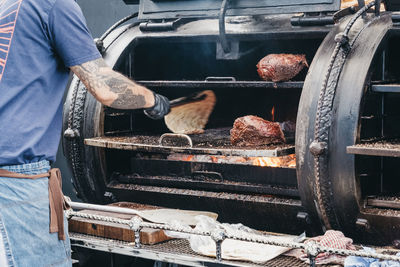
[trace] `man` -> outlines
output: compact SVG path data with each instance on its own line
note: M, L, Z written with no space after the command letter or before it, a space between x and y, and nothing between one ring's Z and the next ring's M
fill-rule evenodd
M60 227L49 226L54 218L49 202L48 186L51 179L45 178L28 179L35 175L47 174L50 168L50 163L54 161L61 132L62 98L70 69L79 77L96 99L105 105L120 109L133 109L144 108L146 115L154 119L160 119L169 112L169 101L165 97L158 95L115 72L105 64L94 44L80 9L74 0L1 0L0 5L0 163L0 206L0 266L71 266L69 236L64 237ZM25 179L9 178L19 176Z

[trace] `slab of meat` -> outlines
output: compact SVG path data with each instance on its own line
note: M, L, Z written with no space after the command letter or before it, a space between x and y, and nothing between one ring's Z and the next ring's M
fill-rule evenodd
M297 75L305 66L308 67L305 55L283 54L269 54L260 60L257 65L259 75L263 80L277 82L283 81L287 81L291 79Z
M278 122L273 122L267 121L259 117L251 115L237 118L234 123L233 127L230 131L231 142L233 145L250 147L272 144L280 143L284 143L286 141L280 125Z

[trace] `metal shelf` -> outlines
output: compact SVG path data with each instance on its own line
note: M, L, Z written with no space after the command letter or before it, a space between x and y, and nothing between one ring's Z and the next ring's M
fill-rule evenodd
M153 245L144 245L140 248L135 248L132 243L81 234L70 232L71 243L72 247L82 247L94 250L123 255L179 264L187 266L217 266L224 267L233 266L254 267L258 266L277 267L284 267L288 266L299 267L305 267L309 265L293 257L285 256L279 256L265 263L261 264L239 261L231 261L223 260L219 262L214 258L202 256L192 251L188 241L181 239L176 239Z
M400 198L398 197L368 197L367 200L367 205L370 206L381 208L400 209Z
M223 80L222 78L218 80L194 81L169 81L165 80L151 81L137 81L137 83L147 87L155 87L160 88L164 87L185 88L197 88L201 89L206 88L247 88L282 89L302 89L304 82L302 81L298 81L278 82L278 83L266 81L235 81L231 79Z
M376 84L371 86L371 90L372 92L387 93L400 93L400 84Z
M282 145L275 145L260 147L256 149L250 149L234 147L203 147L195 145L191 147L168 146L157 144L141 143L136 136L128 136L126 137L98 137L85 139L85 144L91 146L116 149L137 151L159 153L175 153L198 154L218 155L252 157L277 157L295 153L295 146L286 144Z
M247 157L278 157L295 153L295 148L293 144L276 144L253 147L243 147L233 146L230 141L230 128L219 128L217 129L207 129L204 133L191 135L173 134L168 133L163 135L147 134L141 134L126 136L107 136L85 139L85 144L91 146L127 150L168 154L173 153L200 154L211 155L236 156Z
M387 141L369 142L355 145L347 147L347 153L350 154L367 155L372 156L395 157L400 157L400 140L390 140L392 141Z

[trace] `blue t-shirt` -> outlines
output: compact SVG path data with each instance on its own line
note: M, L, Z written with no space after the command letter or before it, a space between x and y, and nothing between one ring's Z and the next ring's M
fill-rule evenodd
M101 57L87 28L85 20L79 7L74 0L2 0L0 4L0 166L36 162L42 160L54 161L61 133L62 115L62 99L69 76L69 71L68 67L81 64Z

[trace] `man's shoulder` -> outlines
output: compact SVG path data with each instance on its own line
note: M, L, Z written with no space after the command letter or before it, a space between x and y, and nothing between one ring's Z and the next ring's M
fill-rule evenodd
M66 8L70 6L74 6L77 5L76 1L74 0L21 0L23 5L25 4L25 5L34 7L36 11L40 11L44 12L48 14L49 13L55 8Z

